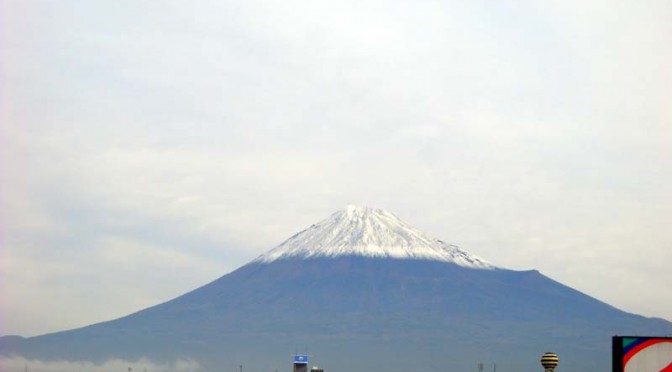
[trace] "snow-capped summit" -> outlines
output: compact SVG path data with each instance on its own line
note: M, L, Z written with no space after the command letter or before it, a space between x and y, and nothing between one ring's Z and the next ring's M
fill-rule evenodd
M358 256L384 258L428 260L450 262L466 267L489 269L496 268L482 259L472 255L455 246L429 236L402 221L393 214L385 210L351 205L333 214L326 219L293 236L278 246L257 258L253 261L266 263L285 258L311 258L349 256Z

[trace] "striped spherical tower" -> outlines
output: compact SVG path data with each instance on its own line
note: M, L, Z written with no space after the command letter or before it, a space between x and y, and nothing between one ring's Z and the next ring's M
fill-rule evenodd
M545 368L545 372L553 372L559 363L559 359L556 353L547 352L541 356L541 363L544 368Z

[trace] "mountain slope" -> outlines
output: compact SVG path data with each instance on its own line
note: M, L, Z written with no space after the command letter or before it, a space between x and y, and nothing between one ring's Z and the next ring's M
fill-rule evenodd
M432 239L418 238L403 225L371 221L369 217L347 217L348 208L294 237L258 259L206 285L173 300L116 320L74 330L25 339L0 338L0 353L44 359L103 360L111 358L137 359L144 356L156 360L188 358L199 360L205 370L233 369L242 363L256 370L287 370L290 352L307 346L317 363L331 371L375 368L399 372L418 367L419 360L428 371L471 370L480 361L495 361L500 370L537 371L540 354L551 349L561 355L563 368L581 370L607 370L609 363L610 337L615 334L672 334L672 323L626 313L554 281L535 271L515 271L497 268L482 261L455 260L449 255L435 259L423 258L417 253L437 244ZM379 248L399 247L399 240L412 243L406 255L378 255ZM350 229L330 225L332 219L340 226L345 222L336 216L346 216L345 226L360 226ZM382 221L382 213L374 210L369 214ZM425 242L416 253L417 240ZM317 240L315 230L324 238Z

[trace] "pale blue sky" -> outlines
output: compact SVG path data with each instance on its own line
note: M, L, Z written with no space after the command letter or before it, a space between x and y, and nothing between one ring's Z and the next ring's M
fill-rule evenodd
M389 209L406 222L502 267L535 270L629 312L672 319L672 235L668 232L672 214L672 42L672 5L666 1L520 1L515 4L487 1L275 1L70 1L0 0L0 110L1 282L0 334L38 335L116 318L179 295L235 269L304 228L350 203Z

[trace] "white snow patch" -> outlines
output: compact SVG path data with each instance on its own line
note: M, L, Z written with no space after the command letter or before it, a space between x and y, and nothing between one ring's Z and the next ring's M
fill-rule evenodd
M429 236L402 221L393 214L385 210L351 205L333 214L326 219L309 227L253 261L267 263L284 258L311 258L349 256L353 255L368 257L427 260L450 262L466 267L485 269L494 269L495 267L486 261L462 250L458 247Z

